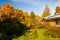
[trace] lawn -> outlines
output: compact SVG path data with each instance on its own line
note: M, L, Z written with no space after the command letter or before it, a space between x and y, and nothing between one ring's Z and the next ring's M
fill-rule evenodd
M59 38L55 38L44 36L44 34L45 30L43 29L33 29L28 31L25 33L25 34L18 38L14 38L13 40L60 40Z

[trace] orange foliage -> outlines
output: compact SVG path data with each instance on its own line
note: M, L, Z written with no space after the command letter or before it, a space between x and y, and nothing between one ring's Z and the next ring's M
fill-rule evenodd
M49 25L53 27L56 27L56 22L49 22Z
M3 9L10 8L10 3L5 3L7 4L3 4L2 7Z
M46 20L44 20L42 21L41 22L42 25L46 25Z
M60 7L57 6L56 9L56 13L60 13Z
M4 3L0 9L1 14L0 21L3 21L4 19L11 18L13 19L14 18L20 21L20 22L25 24L26 22L26 25L31 26L33 24L39 23L37 22L40 20L40 16L34 14L34 12L32 12L30 16L28 13L29 12L24 12L21 10L16 9L13 7L8 3L5 4Z

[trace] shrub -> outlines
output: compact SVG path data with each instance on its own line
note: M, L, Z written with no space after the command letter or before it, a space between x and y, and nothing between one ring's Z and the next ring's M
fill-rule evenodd
M0 22L0 35L1 33L0 39L3 40L11 40L14 36L18 37L22 35L22 33L23 35L26 29L26 26L22 24L17 20L15 19L9 19L11 18L7 19L2 22Z
M42 29L40 28L47 29L50 27L52 27L47 23L44 25L40 23L40 24L39 28Z
M45 34L45 36L53 37L57 38L55 37L60 38L60 27L51 27L47 29L44 34Z
M56 22L49 22L49 25L53 27L56 27L57 23L56 25Z

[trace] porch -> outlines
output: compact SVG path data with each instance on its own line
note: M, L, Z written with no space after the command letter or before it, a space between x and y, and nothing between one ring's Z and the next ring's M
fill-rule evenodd
M60 15L51 15L53 16L49 16L45 18L46 20L46 22L56 22L56 26L58 26L59 28L60 24Z

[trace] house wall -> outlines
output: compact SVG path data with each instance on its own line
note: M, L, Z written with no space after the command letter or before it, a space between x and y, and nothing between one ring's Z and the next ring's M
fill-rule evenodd
M42 19L41 22L45 22L48 23L48 22L53 25L54 22L54 25L60 26L60 18L53 18L51 19Z
M57 20L57 25L60 25L60 20Z
M50 22L51 24L54 24L52 23L51 22L56 22L56 26L59 27L60 27L60 18L57 18L53 19L49 19L51 20L47 19L50 20L46 22Z

